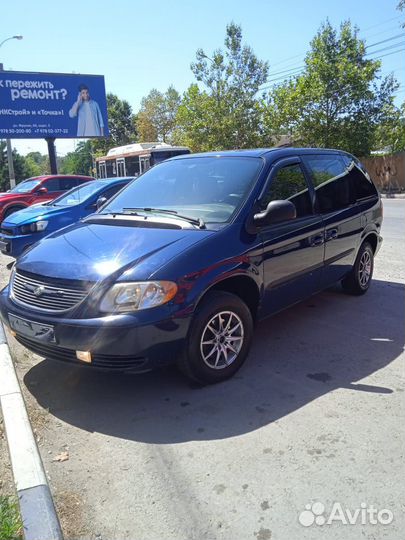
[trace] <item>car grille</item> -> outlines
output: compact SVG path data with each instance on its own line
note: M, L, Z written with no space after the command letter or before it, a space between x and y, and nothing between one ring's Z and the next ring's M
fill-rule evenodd
M11 297L18 303L37 309L52 312L59 312L68 310L76 305L85 298L88 291L79 285L73 285L66 286L65 282L63 287L58 285L55 281L50 282L23 274L19 272L14 272L11 282Z
M12 236L13 234L13 230L11 229L5 228L1 227L3 228L0 228L0 233L6 236Z
M75 351L46 343L42 343L28 338L24 336L17 334L16 339L27 348L42 357L54 360L58 360L90 367L95 367L99 369L122 371L131 371L144 370L147 366L147 359L142 357L124 356L115 356L99 354L93 354L91 364L80 361L76 358Z

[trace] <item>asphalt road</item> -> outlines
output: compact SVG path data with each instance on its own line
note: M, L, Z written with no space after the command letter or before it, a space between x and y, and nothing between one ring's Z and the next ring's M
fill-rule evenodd
M326 537L331 540L377 539L402 540L405 522L403 504L405 467L403 456L405 445L403 354L404 337L405 237L405 200L384 200L384 243L376 261L374 281L367 295L358 298L345 295L337 286L258 325L253 348L246 364L232 381L206 388L193 388L173 369L137 376L110 375L44 360L27 353L10 338L17 365L27 391L32 416L47 415L40 433L40 449L68 538L167 540L205 539L312 540ZM393 520L388 524L370 522L369 507L384 511L376 521ZM312 513L300 514L316 501L317 523L308 525L316 516ZM68 461L52 461L61 451L68 451ZM335 507L335 519L329 524L324 522ZM357 519L356 524L348 524L348 511Z

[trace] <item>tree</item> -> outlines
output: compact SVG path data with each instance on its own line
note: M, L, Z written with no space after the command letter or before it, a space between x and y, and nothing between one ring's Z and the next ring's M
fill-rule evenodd
M191 64L191 68L198 82L203 84L203 90L196 84L191 85L184 95L177 117L179 127L175 136L195 150L244 148L260 144L262 137L261 109L257 96L261 85L266 81L268 72L268 63L258 59L250 47L242 44L242 28L232 22L226 27L225 50L216 49L210 57L201 49L197 50L195 62Z
M393 94L398 85L391 75L382 79L380 75L381 61L367 58L365 42L358 38L358 28L352 28L350 21L343 22L338 33L328 21L323 24L311 43L311 48L305 59L305 67L303 73L296 76L276 87L270 92L266 109L266 128L268 132L278 131L291 134L293 140L305 146L331 147L344 149L361 156L369 154L372 146L376 126L383 121L384 115L393 102Z
M92 143L93 152L97 155L105 155L110 148L127 144L137 140L137 134L131 106L126 100L122 100L114 94L108 92L107 97L108 122L110 134L109 138L98 139L94 139Z
M390 153L405 151L405 102L403 102L400 108L393 106L386 111L384 121L378 125L375 134L374 150L379 151L386 151Z
M76 149L72 152L70 152L63 157L61 163L59 170L61 174L75 174L92 175L93 162L92 153L92 144L90 140L88 141L80 141L77 145Z
M173 131L176 125L176 116L181 100L180 94L176 91L174 87L170 86L164 94L153 88L148 95L142 99L141 106L137 119L137 129L141 141L155 141L172 142L172 137Z
M7 149L6 142L0 139L0 191L5 191L10 189L9 175L7 153ZM17 183L31 176L30 171L25 162L25 158L18 153L17 150L13 149L13 159L15 178Z

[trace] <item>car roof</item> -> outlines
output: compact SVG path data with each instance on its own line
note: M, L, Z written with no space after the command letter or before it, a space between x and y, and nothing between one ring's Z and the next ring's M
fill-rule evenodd
M276 147L272 148L244 149L199 153L176 156L169 160L186 159L191 159L194 157L256 157L275 158L292 156L297 154L330 153L339 153L342 151L334 149L314 148L288 147Z
M97 179L97 182L102 182L106 184L119 183L119 182L128 181L134 180L136 178L133 176L127 176L125 177L119 177L103 178Z

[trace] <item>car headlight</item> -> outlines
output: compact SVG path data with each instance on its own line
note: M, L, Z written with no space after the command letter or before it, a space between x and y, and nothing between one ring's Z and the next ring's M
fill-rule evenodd
M121 312L128 312L156 307L166 303L173 299L177 292L177 286L174 282L166 281L149 281L147 282L137 282L119 283L112 286L103 297L100 304L100 311L108 313Z
M42 220L44 221L39 221L26 225L22 225L20 228L20 233L23 234L29 234L33 232L41 232L45 230L48 224L48 221Z

